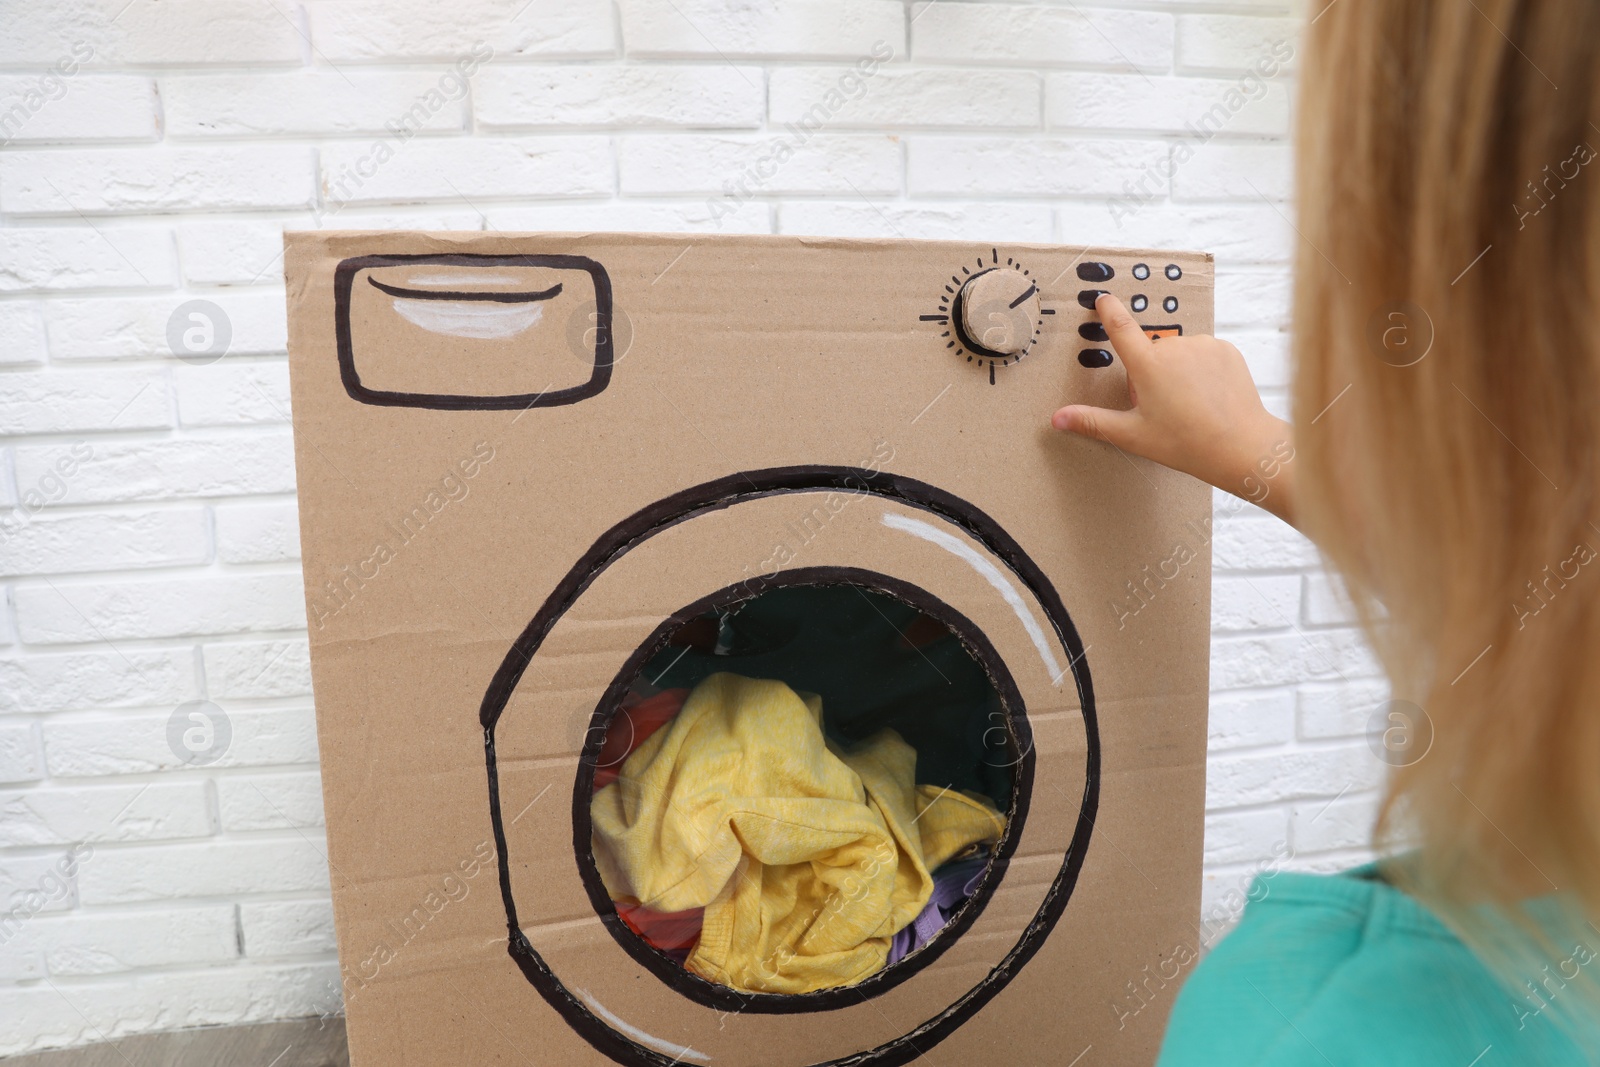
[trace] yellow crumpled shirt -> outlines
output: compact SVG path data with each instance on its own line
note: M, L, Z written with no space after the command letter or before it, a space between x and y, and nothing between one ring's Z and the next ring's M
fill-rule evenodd
M685 966L705 978L745 991L799 993L856 982L883 968L893 935L916 917L932 895L932 870L974 844L998 840L1006 820L989 802L915 781L916 753L894 730L883 730L849 752L833 750L821 730L821 698L798 694L782 682L718 673L697 685L673 721L651 735L624 763L620 779L597 792L592 800L593 848L598 869L614 900L629 896L660 912L705 907L703 931Z

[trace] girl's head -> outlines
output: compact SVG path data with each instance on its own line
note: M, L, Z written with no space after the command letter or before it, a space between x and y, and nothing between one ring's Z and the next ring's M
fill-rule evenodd
M1311 12L1299 123L1299 202L1294 401L1304 526L1344 576L1400 697L1423 708L1432 746L1415 745L1394 773L1382 828L1398 841L1421 846L1407 883L1472 935L1477 904L1501 904L1559 891L1600 913L1600 414L1600 75L1592 53L1600 34L1600 2L1577 0L1326 0Z

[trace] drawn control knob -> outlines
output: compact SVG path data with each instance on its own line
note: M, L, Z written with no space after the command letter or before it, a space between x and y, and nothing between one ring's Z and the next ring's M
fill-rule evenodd
M1033 340L1040 313L1038 288L1026 274L1007 267L998 267L973 275L962 287L959 294L960 312L957 324L963 340L982 353L1006 357L1020 356L1027 351Z

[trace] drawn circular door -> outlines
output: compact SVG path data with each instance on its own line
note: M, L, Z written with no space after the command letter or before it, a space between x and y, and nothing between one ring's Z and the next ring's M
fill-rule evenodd
M512 956L535 989L584 1039L619 1063L661 1066L736 1062L758 1046L764 1063L792 1067L837 1063L890 1065L910 1062L984 1008L1038 951L1067 905L1092 832L1098 794L1098 742L1088 665L1072 623L1045 575L991 518L948 492L905 478L855 468L793 467L740 473L663 499L612 528L578 560L510 649L483 700L488 786ZM984 666L998 691L1014 769L1007 829L974 896L924 948L856 984L798 994L748 993L701 979L646 945L617 917L590 855L590 800L600 742L626 686L675 629L706 610L746 599L778 585L840 583L863 585L912 604L950 628ZM800 515L820 513L828 522L789 566L766 567L775 538Z

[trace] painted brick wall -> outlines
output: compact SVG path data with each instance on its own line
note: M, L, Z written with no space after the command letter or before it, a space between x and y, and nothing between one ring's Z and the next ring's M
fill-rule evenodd
M284 340L280 230L313 227L704 230L1169 245L1217 253L1219 332L1239 343L1274 406L1284 407L1292 60L1267 77L1249 70L1299 45L1291 0L1108 0L1092 4L874 0L159 0L0 0L0 584L0 1054L162 1028L338 1010L300 578ZM1380 769L1362 736L1385 687L1306 542L1262 512L1218 495L1207 889L1208 929L1226 925L1252 872L1272 862L1327 869L1360 860ZM751 169L765 140L844 87L821 129L772 176ZM197 298L221 309L230 336L225 358L206 360L217 339L176 311ZM893 53L869 78L847 76L875 48Z

